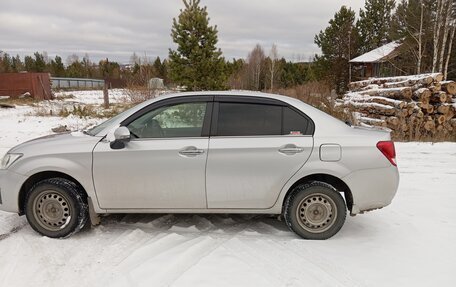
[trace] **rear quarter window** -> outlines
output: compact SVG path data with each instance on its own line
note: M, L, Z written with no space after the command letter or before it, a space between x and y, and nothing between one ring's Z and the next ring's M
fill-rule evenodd
M296 111L289 107L283 107L283 135L313 135L313 125L309 118Z

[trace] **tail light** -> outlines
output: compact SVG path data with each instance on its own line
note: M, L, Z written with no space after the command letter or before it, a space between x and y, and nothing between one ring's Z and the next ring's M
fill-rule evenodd
M376 146L391 163L392 165L397 166L396 159L396 154L395 149L394 142L390 141L379 141Z

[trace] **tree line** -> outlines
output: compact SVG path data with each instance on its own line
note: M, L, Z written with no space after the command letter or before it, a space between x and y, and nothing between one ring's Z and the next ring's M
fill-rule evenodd
M456 26L456 0L402 0L397 3L393 0L366 0L364 8L359 10L359 15L357 19L355 11L343 5L330 21L328 27L318 33L314 40L323 53L315 56L316 70L321 72L320 77L326 78L337 91L341 93L346 90L350 75L349 60L395 40L399 45L397 57L389 62L394 68L402 74L416 74L430 72L442 72L445 78L456 79L456 71L454 37Z
M102 79L109 78L130 80L137 84L145 84L147 80L153 77L164 79L165 83L170 84L174 83L169 74L170 67L168 59L161 60L159 56L152 60L145 56L140 58L135 52L131 55L128 65L122 65L117 62L106 59L102 60L97 63L91 61L89 55L85 54L82 59L75 54L68 56L65 62L59 54L53 58L49 58L46 52L36 52L31 56L26 56L22 59L18 54L14 57L0 51L0 73L29 72L46 72L55 77L88 78ZM232 59L227 61L223 60L222 65L216 68L224 74L225 81L221 88L243 89L250 90L269 90L296 86L315 79L315 75L312 70L312 62L296 62L288 61L283 57L279 58L277 45L272 45L270 52L267 51L258 43L248 55L246 59Z
M393 41L400 43L400 55L391 64L397 70L404 74L410 74L428 72L443 72L447 78L455 79L456 73L454 36L456 27L456 0L402 0L397 3L393 0L366 0L363 8L359 12L359 17L350 7L342 6L329 22L327 27L315 36L314 41L322 52L308 61L293 62L279 56L279 48L274 44L266 49L259 44L255 45L245 58L226 60L218 47L217 25L210 25L210 19L206 7L202 7L199 0L183 0L184 7L173 21L171 31L171 36L177 48L169 50L168 58L163 60L158 57L152 61L146 57L140 58L135 53L131 56L129 69L122 69L120 64L106 59L95 63L91 62L87 54L81 59L76 55L69 56L65 65L59 55L50 60L45 53L36 53L32 56L26 56L23 60L18 56L12 57L5 53L0 53L0 72L16 72L20 71L47 72L54 76L93 78L103 78L107 77L128 79L140 85L146 83L152 76L164 79L165 83L184 87L189 90L241 89L273 91L277 89L298 86L310 81L323 80L340 94L346 90L350 77L349 60Z
M55 77L86 78L93 78L98 79L111 78L116 79L123 78L128 79L146 71L151 76L166 78L166 60L162 62L158 56L153 62L147 61L143 61L134 54L132 56L133 61L131 65L127 66L122 66L117 62L111 61L107 58L103 59L96 63L90 60L89 54L85 54L82 58L75 54L68 56L65 64L61 56L57 55L53 58L49 58L46 52L36 52L31 56L26 56L22 58L18 55L13 57L6 53L0 51L0 73L35 72L45 72L50 74Z

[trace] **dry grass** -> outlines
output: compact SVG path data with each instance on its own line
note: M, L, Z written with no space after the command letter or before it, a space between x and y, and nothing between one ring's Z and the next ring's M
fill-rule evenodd
M318 81L314 81L316 82L311 82L291 88L277 90L276 93L298 99L333 116L343 121L347 121L353 123L353 118L350 113L346 113L342 110L335 107L335 100L337 96L331 92L329 85L324 82Z
M40 102L42 100L37 100L31 97L17 98L13 98L9 97L11 98L1 99L0 98L0 102L1 104L14 105L26 105L33 106Z
M127 100L133 103L140 103L153 98L156 97L156 93L150 89L147 88L147 87L135 85L128 85L125 91L126 91L127 96Z
M34 112L30 114L34 116L50 117L52 116L67 117L71 115L81 118L110 118L126 110L134 105L130 103L119 103L117 104L111 104L109 109L103 109L100 105L86 104L76 104L64 106L38 106Z
M58 116L65 117L72 115L82 118L110 118L126 110L133 106L133 104L127 104L121 103L123 104L111 104L109 109L103 109L98 105L75 105L69 108L64 107L59 113Z

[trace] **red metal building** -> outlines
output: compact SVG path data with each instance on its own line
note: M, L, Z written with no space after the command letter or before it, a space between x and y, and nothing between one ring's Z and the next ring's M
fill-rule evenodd
M50 78L49 73L0 73L0 96L17 97L24 94L28 92L33 98L38 99L51 99L52 97Z

